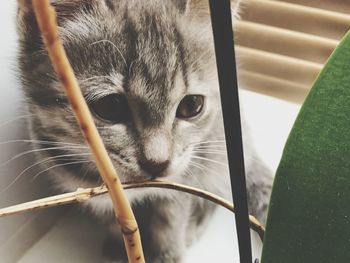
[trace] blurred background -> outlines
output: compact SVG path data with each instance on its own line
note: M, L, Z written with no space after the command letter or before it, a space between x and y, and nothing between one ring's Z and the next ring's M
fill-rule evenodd
M299 104L303 101L314 80L339 41L350 28L350 2L346 0L320 0L316 1L302 0L243 0L241 7L241 20L236 25L236 36L237 52L241 59L239 75L242 87L261 93Z
M253 140L259 154L269 167L274 171L277 166L287 137L301 104L322 66L341 38L350 27L350 3L346 0L321 0L317 1L297 0L282 1L266 0L243 0L241 11L241 20L236 25L236 49L239 60L239 68L238 73L241 90L240 95L242 111L250 127ZM0 9L0 80L0 208L54 194L52 190L42 177L33 180L31 176L36 173L35 167L27 173L20 174L34 163L31 155L26 153L29 149L29 144L22 141L28 139L24 120L27 114L18 81L16 67L17 38L15 28L16 1L4 0ZM24 263L33 262L100 262L99 248L97 244L103 240L104 233L98 221L93 218L88 218L78 207L66 206L67 207L0 218L0 248L1 262L7 263L18 262ZM202 262L238 262L238 256L233 215L219 208L208 229L199 242L190 249L185 263ZM253 233L254 256L259 257L261 248L258 240Z

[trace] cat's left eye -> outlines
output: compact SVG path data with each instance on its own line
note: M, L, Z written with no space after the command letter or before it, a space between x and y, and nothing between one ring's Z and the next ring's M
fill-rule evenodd
M188 95L183 98L179 105L177 110L176 115L177 118L186 119L192 118L197 116L202 112L204 105L204 96L200 95Z
M106 96L90 103L89 105L94 115L103 120L112 123L125 123L131 121L131 116L128 103L126 97L122 95L116 94L113 94Z

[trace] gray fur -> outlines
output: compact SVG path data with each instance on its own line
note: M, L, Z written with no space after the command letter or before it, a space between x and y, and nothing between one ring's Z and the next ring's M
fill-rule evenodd
M169 161L169 167L161 174L169 180L199 187L229 197L230 187L224 148L224 136L210 23L206 1L158 0L147 1L123 0L58 0L53 2L57 10L61 36L68 55L84 95L89 102L110 94L118 93L126 95L133 122L112 125L97 118L95 120L109 153L123 181L137 181L151 179L154 175L146 173L139 164L148 161ZM23 88L29 101L29 111L35 115L28 120L32 139L60 142L54 149L43 149L38 152L38 160L49 160L41 164L61 190L74 190L80 187L89 187L101 183L88 150L64 143L70 143L83 146L84 142L71 110L44 49L31 9L27 7L18 11L18 27L21 48L19 59ZM146 261L154 263L165 263L180 262L185 249L205 225L214 209L212 205L198 198L170 191L153 189L139 190L127 192L140 224L145 246ZM271 185L271 175L256 157L248 138L245 139L250 210L259 218L264 218ZM206 97L204 112L194 119L184 120L176 118L175 113L182 98L188 94L200 94ZM107 197L99 197L88 203L97 214L112 218L111 204ZM126 262L125 253L111 253L106 244L106 254L112 262ZM121 240L114 238L113 242L122 244Z

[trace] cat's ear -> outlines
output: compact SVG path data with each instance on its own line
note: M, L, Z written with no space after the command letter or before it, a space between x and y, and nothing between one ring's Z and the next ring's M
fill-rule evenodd
M32 5L32 0L17 0L18 4L17 17L17 27L20 39L21 40L34 40L41 37L40 36L38 28ZM64 19L68 19L74 16L75 13L79 10L88 10L92 8L96 4L102 1L98 0L50 0L51 3L55 9L57 13L58 23L60 24Z
M17 0L18 5L17 12L17 29L19 36L20 40L24 41L27 40L32 39L30 38L38 34L37 40L40 39L38 33L39 35L39 33L34 13L32 6L32 0Z

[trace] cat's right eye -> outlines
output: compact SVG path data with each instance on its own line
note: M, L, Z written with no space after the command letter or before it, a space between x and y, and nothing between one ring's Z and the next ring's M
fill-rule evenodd
M122 95L116 94L111 94L94 101L90 102L89 105L91 109L95 116L96 116L104 121L112 123L125 123L131 121L131 116L128 103L126 97Z
M192 118L197 116L202 112L204 105L204 96L200 95L188 95L183 98L178 107L176 114L177 117L183 119L187 119Z

